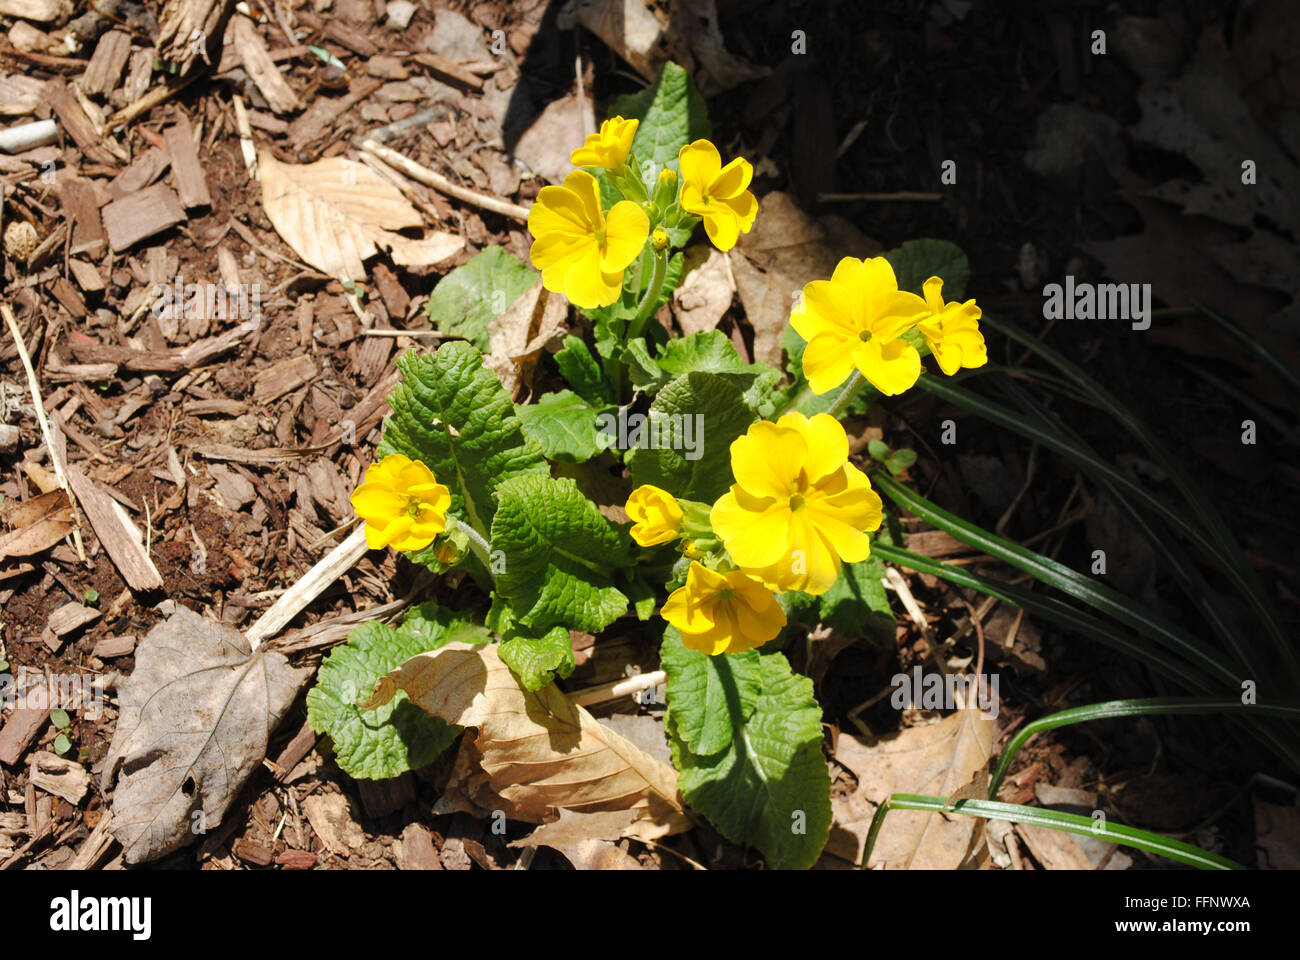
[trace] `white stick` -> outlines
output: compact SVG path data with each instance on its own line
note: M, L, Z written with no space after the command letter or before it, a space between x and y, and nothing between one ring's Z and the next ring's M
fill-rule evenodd
M319 561L297 582L278 599L245 633L253 650L265 639L276 634L300 612L360 559L368 550L363 525Z
M642 674L620 681L616 681L584 689L569 695L569 699L572 703L584 706L618 699L623 696L634 694L643 690L653 688L666 682L667 678L665 671L655 671L650 673Z
M0 151L16 153L56 142L58 132L55 120L51 119L31 122L0 131Z

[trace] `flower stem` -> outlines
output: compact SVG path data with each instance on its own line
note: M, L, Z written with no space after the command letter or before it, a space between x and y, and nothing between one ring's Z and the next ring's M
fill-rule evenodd
M638 310L628 327L627 336L628 340L639 337L656 306L663 288L668 260L668 248L654 252L654 264L651 279L638 306Z
M867 381L859 371L855 370L853 376L842 389L827 412L833 417L838 419L845 411Z

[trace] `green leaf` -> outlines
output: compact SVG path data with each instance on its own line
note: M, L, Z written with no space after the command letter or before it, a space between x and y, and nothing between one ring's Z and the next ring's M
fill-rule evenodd
M711 503L731 486L730 444L748 428L754 417L738 386L725 376L706 372L693 372L678 377L662 388L651 405L643 434L627 461L633 487L648 483L663 488L678 497Z
M536 283L540 275L517 257L500 247L487 248L464 264L448 273L435 287L426 305L426 310L434 326L444 334L464 338L472 342L483 352L490 349L486 326Z
M568 334L564 339L562 349L555 354L554 359L564 379L577 394L589 403L599 406L613 400L612 389L586 343L581 338Z
M895 642L895 621L882 580L885 575L885 568L879 557L873 554L864 562L843 564L838 580L820 599L820 612L822 621L845 635L860 635L880 646L892 646Z
M53 747L54 751L57 755L61 756L67 753L72 749L72 745L71 741L67 735L63 733L59 733L53 742Z
M609 446L610 438L597 429L597 420L601 411L568 389L554 393L544 394L534 404L516 405L516 414L522 423L525 434L536 440L547 458L576 463L588 460Z
M570 632L562 626L555 626L540 637L531 636L516 630L509 631L509 638L504 638L498 648L498 655L511 669L524 687L531 691L539 689L558 677L567 678L575 668L575 660Z
M681 772L679 786L685 799L732 842L754 845L774 868L806 869L816 861L826 843L831 822L829 770L821 748L821 710L813 696L812 680L793 674L783 654L757 654L759 689L748 717L739 708L751 694L734 669L735 657L711 657L722 694L707 705L710 712L726 708L724 719L698 718L699 682L688 684L685 695L669 681L667 727L674 760ZM726 747L708 755L695 752L685 737L690 734L712 747L725 738L713 730L718 722L727 722L732 729ZM676 656L666 638L666 662Z
M748 366L740 356L728 335L720 331L714 330L695 333L668 341L658 359L660 367L667 373L673 376L700 371L704 372L741 374L749 372Z
M900 290L921 294L924 282L931 276L940 276L944 282L942 293L945 301L960 300L964 295L969 276L969 264L966 256L960 247L948 241L932 239L918 239L909 241L883 254L894 268Z
M497 589L510 603L520 623L539 633L560 625L595 634L626 612L629 598L613 585L612 570L632 564L630 542L626 534L611 525L579 490L575 481L534 474L510 478L497 486L498 508L493 522L491 540L493 551L501 551L504 569L498 574Z
M890 456L890 448L882 440L873 439L868 442L868 452L873 459L883 462Z
M710 137L711 132L705 101L684 69L671 61L663 65L654 83L639 93L618 98L611 108L611 114L641 120L631 150L648 179L652 181L659 171L666 167L678 171L678 154L682 146L697 139Z
M743 723L752 715L762 689L759 652L755 650L712 657L686 647L677 628L670 625L665 630L661 651L661 666L667 674L676 733L692 752L701 756L713 755L730 747L734 731L733 722Z
M378 679L414 656L455 640L481 643L492 639L486 629L472 624L452 612L428 603L412 610L397 629L374 621L353 630L346 643L334 649L321 666L315 686L307 694L308 720L314 731L331 737L339 767L352 776L361 779L385 779L427 765L456 740L461 728L451 727L410 703L404 692L374 712L361 712L355 704L369 695Z
M394 412L386 424L377 452L379 458L395 452L424 461L451 493L451 512L483 534L489 529L495 509L493 489L501 479L549 471L538 442L526 436L510 400L495 374L483 367L481 354L468 343L448 342L431 355L409 351L396 362L403 376L389 400Z
M66 711L60 708L56 708L50 711L49 719L58 730L65 730L70 726L71 722L69 716Z

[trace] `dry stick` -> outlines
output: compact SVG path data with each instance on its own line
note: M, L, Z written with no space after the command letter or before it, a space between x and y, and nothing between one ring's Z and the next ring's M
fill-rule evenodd
M159 86L148 92L138 100L119 111L109 118L105 126L105 133L111 132L133 120L138 116L182 91L201 74L196 72L174 87Z
M569 695L568 699L576 705L585 706L615 700L627 695L631 695L646 689L650 689L666 682L667 678L665 671L655 671L625 679L587 688Z
M5 302L0 307L14 341L26 375L36 414L59 483L68 498L74 517L73 537L79 559L85 563L86 557L80 531L81 519L76 500L64 469L44 407L36 375L24 340L12 310Z
M364 527L360 527L319 561L272 605L245 633L253 650L265 639L277 633L299 613L361 558L368 549Z
M361 332L361 336L370 337L443 337L442 331L427 330L386 329L368 329Z
M500 198L485 195L453 183L445 177L417 163L404 155L385 146L372 139L365 139L360 145L361 149L372 154L413 179L432 187L447 195L486 210L524 222L528 220L528 209Z

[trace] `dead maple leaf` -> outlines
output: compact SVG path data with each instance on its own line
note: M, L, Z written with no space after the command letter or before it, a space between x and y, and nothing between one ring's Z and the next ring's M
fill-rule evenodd
M139 863L159 858L193 841L200 831L195 828L214 829L266 752L268 739L312 671L291 667L285 657L262 646L254 652L241 632L178 606L170 617L153 627L135 650L135 669L119 690L120 715L104 765L103 788L112 792L112 834L122 845L127 863Z
M387 248L396 263L411 266L436 264L462 250L465 240L453 234L436 232L416 241L392 231L421 226L421 216L393 184L364 164L334 156L304 166L281 163L266 149L259 154L263 206L275 229L305 262L342 282L365 280L364 260Z
M54 546L74 529L73 511L63 490L55 490L25 501L8 501L0 513L0 517L6 525L13 529L0 537L0 560L17 556L31 556Z
M553 683L535 691L524 690L494 648L452 642L434 652L418 655L381 679L361 709L372 709L389 701L401 689L414 703L448 723L477 729L477 735L467 734L457 768L476 758L491 790L502 799L507 817L527 822L541 823L556 819L562 807L583 813L634 810L635 818L623 834L651 840L689 828L677 787L677 775L671 766L648 755L574 704Z
M996 726L994 719L978 709L960 709L938 723L912 727L868 745L846 733L839 736L835 759L858 775L859 789L849 797L832 801L835 820L827 850L858 863L869 824L877 806L893 793L909 793L954 798L983 795L970 787L979 785L992 752ZM891 869L955 869L966 860L984 822L974 817L894 810L887 815L869 865Z

